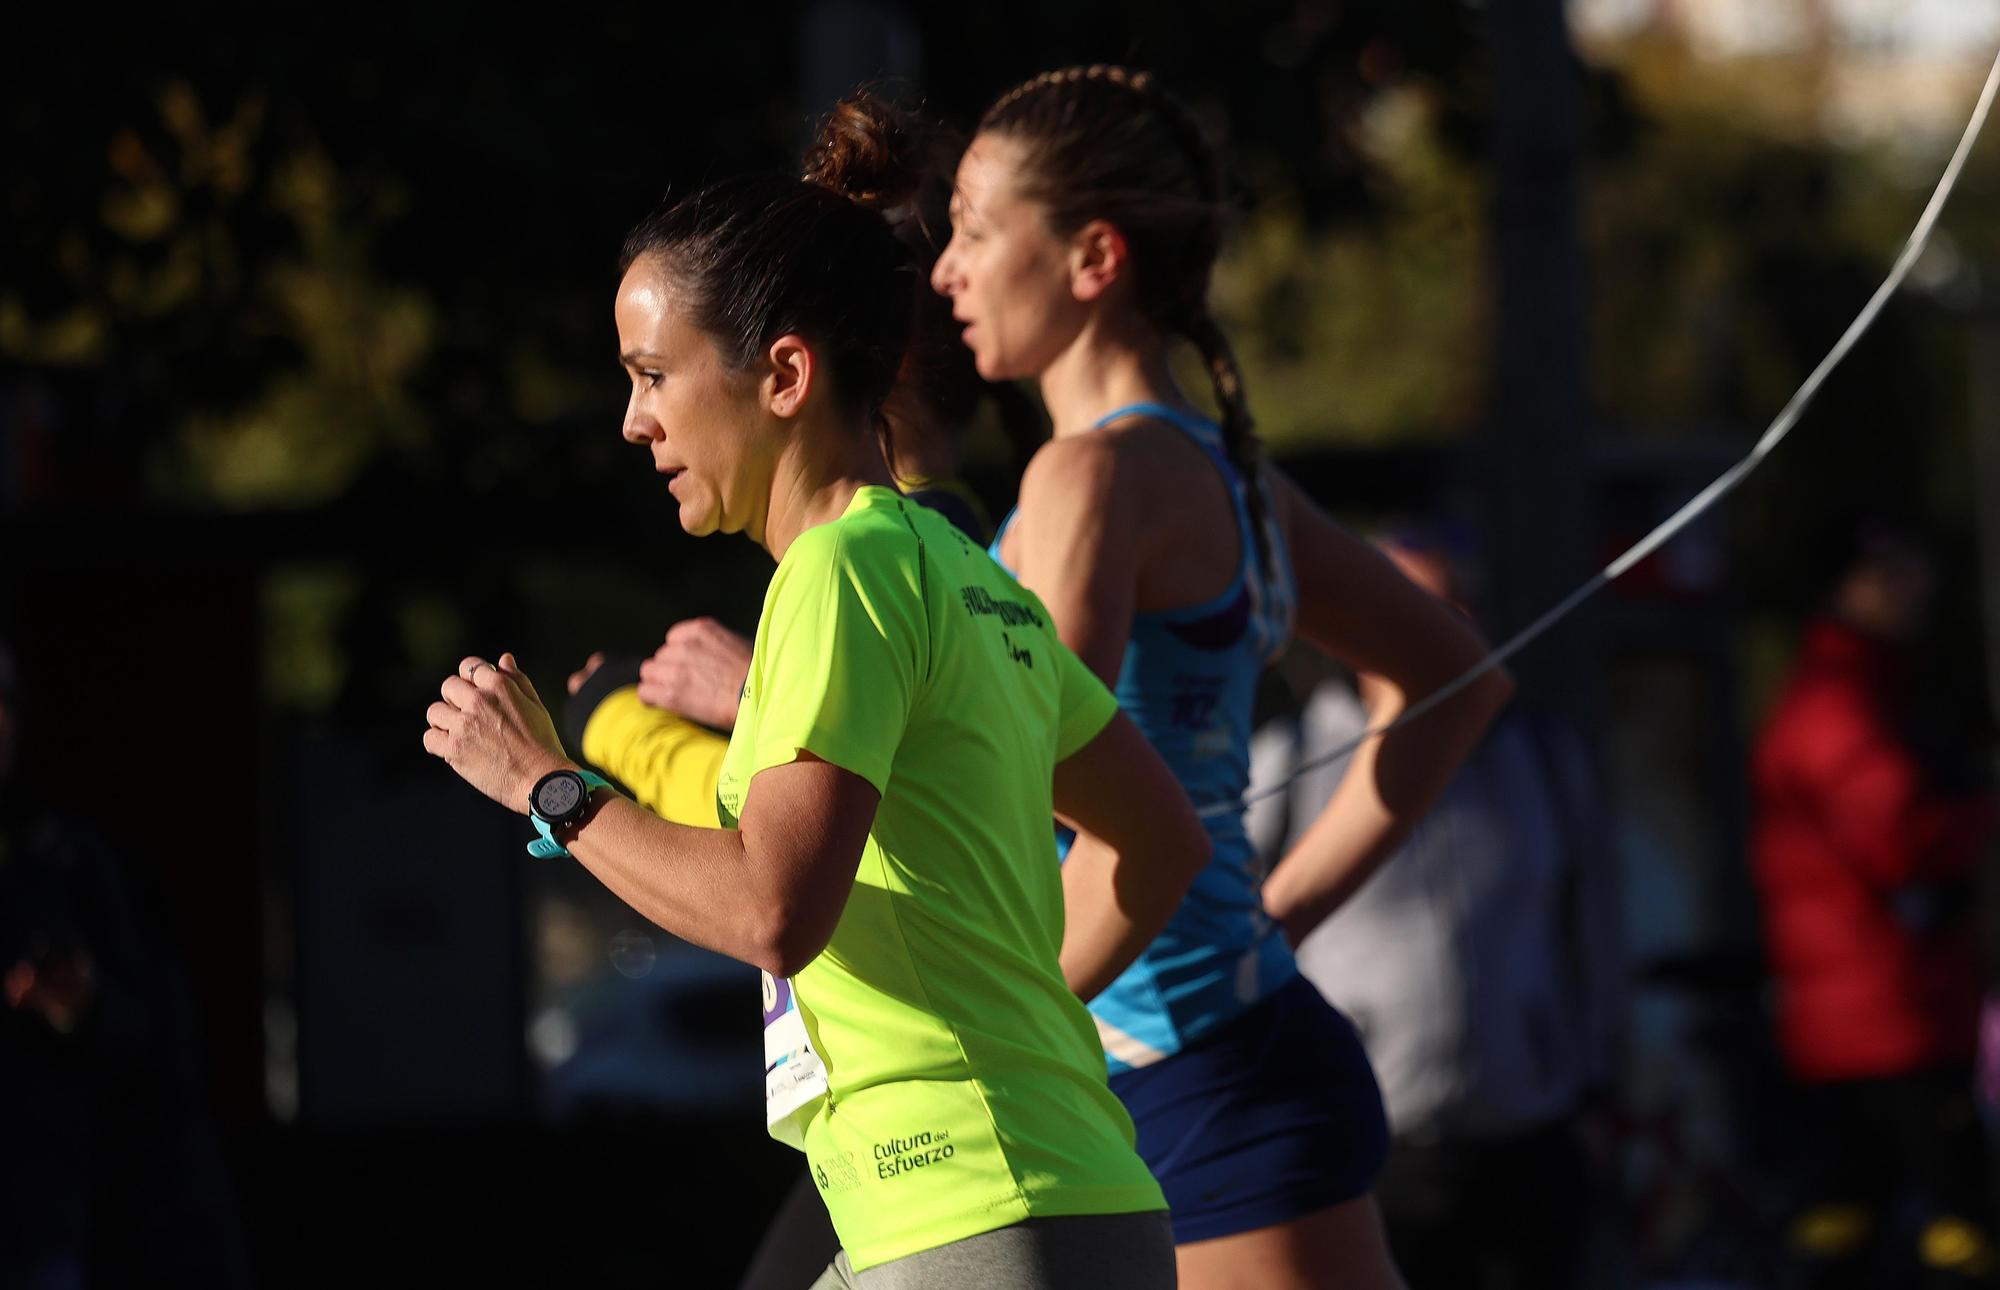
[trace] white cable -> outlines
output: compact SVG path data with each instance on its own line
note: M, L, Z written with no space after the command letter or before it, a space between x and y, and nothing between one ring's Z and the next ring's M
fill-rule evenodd
M1233 801L1212 803L1199 809L1203 818L1226 814L1282 791L1304 773L1351 755L1366 740L1385 733L1430 711L1524 648L1604 586L1633 568L1731 491L1784 440L1826 379L1873 323L1887 301L1901 285L1924 248L1987 117L2000 86L2000 55L1996 55L1969 123L1938 184L1890 272L1841 337L1801 385L1747 455L1646 536L1561 601L1453 681L1406 709L1393 721L1366 730L1332 752L1297 766L1286 779Z

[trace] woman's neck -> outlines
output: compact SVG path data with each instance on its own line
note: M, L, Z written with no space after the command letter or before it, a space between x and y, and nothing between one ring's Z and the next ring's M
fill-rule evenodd
M749 535L780 561L790 546L805 530L841 517L861 487L876 485L893 487L893 481L874 434L848 425L801 426L779 458L762 532Z
M1191 406L1171 372L1168 338L1149 323L1131 317L1124 320L1099 315L1086 324L1073 341L1039 376L1040 390L1057 438L1090 430L1107 412L1135 403L1154 402L1184 408Z
M959 467L959 454L951 428L935 428L926 424L901 427L892 437L895 479L902 484L917 481L933 482L957 478Z

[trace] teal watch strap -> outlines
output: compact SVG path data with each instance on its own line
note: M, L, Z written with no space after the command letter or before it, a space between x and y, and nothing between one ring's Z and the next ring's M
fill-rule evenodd
M529 817L541 836L527 844L528 854L541 859L567 858L570 854L566 847L556 839L550 824L532 813ZM588 770L579 770L578 774L585 784L587 794L610 784L607 779Z

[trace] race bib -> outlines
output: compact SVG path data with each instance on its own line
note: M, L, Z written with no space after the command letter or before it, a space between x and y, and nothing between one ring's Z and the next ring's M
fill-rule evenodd
M803 1151L805 1129L827 1092L828 1084L823 1062L813 1049L789 979L777 978L764 971L762 977L767 1124L773 1137Z

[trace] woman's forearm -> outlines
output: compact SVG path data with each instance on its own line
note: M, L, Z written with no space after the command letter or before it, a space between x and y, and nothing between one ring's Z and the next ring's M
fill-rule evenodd
M1110 985L1164 928L1211 854L1212 842L1187 795L1161 757L1125 714L1117 712L1093 740L1054 768L1054 803L1063 820L1079 831L1062 871L1066 923L1060 958L1066 984L1086 1002Z
M675 936L786 977L812 961L830 940L848 899L879 801L877 791L863 778L801 750L796 761L761 771L752 782L737 829L691 827L663 820L621 796L604 802L567 844L573 856L635 909Z
M1341 906L1397 851L1447 786L1512 692L1511 684L1500 674L1490 673L1440 707L1391 732L1369 738L1356 749L1340 785L1298 841L1268 875L1262 888L1265 908L1294 945ZM1406 697L1392 685L1371 677L1370 727L1396 719L1407 707Z
M623 797L613 796L602 804L567 844L572 856L624 902L664 930L681 939L783 976L778 934L770 913L783 905L777 893L759 891L757 868L751 864L739 831L687 826L661 819Z
M1165 926L1184 895L1186 884L1136 872L1137 860L1123 860L1109 844L1088 834L1079 833L1064 863L1062 875L1065 905L1065 925L1060 961L1066 985L1086 1003L1102 992L1140 955Z

